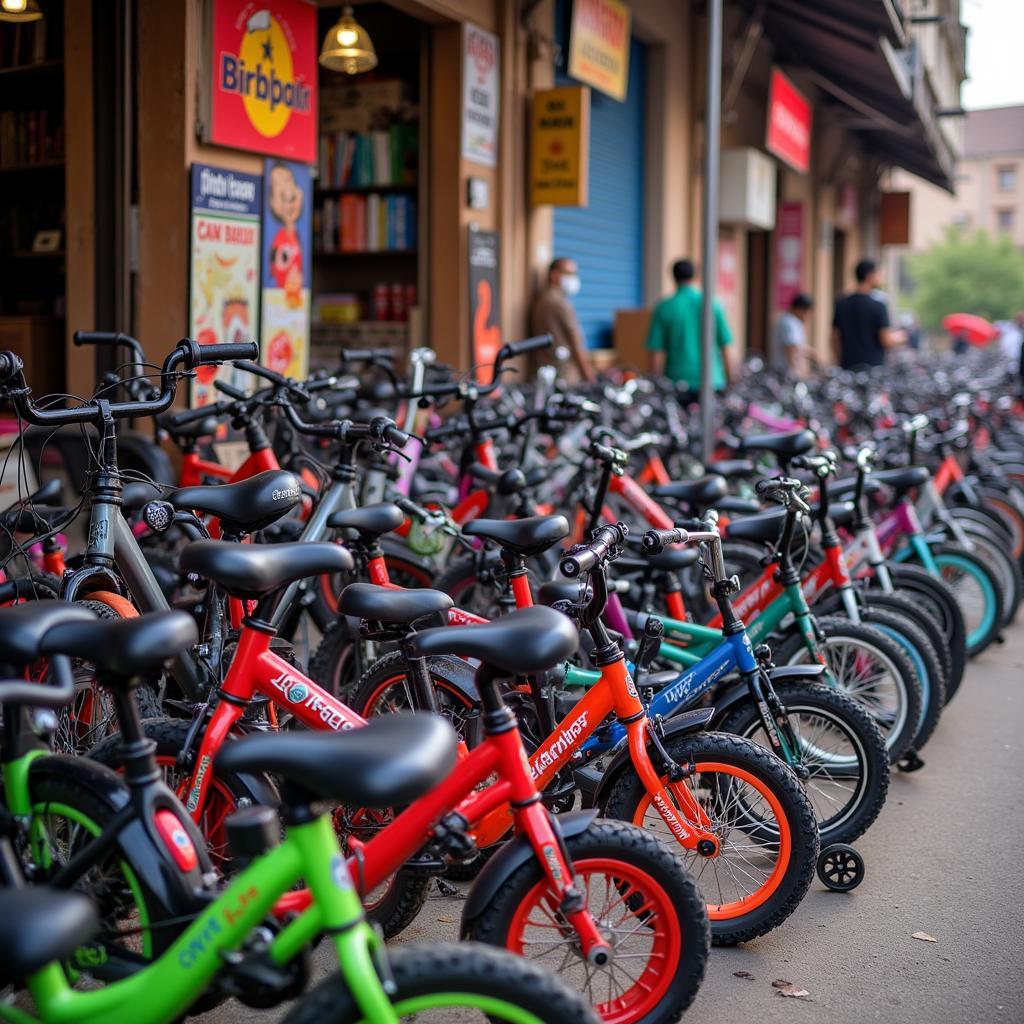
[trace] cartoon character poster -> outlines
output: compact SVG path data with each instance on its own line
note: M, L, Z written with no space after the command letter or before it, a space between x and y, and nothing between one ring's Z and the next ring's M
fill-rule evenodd
M216 144L311 163L316 160L318 56L317 5L306 0L212 0L212 74L208 94L207 138Z
M494 363L502 343L500 308L500 271L499 264L500 238L498 232L480 229L475 225L469 225L469 268L470 316L472 359L478 381L489 381Z
M310 169L305 165L267 159L264 172L262 272L261 361L268 367L287 376L303 377L307 374L310 330L311 225L312 183Z
M191 169L190 336L204 344L250 341L258 339L261 182L259 177L202 164L193 164ZM218 376L230 382L238 375L240 387L249 382L229 365L200 367L192 383L191 404L196 407L218 400L213 383Z

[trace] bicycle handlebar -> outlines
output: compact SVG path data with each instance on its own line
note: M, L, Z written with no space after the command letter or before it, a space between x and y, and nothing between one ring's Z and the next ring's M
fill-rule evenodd
M499 351L496 363L499 364L506 359L516 357L536 350L553 347L554 341L553 334L540 335L514 342L505 343Z
M0 705L17 704L57 709L69 704L74 699L75 689L74 680L68 658L58 655L50 655L48 661L55 680L48 685L38 681L27 681L23 679L8 679L0 680Z
M604 561L616 556L618 547L624 542L629 532L628 526L622 522L602 526L597 529L588 543L575 546L560 562L560 572L568 578L574 578L591 571Z

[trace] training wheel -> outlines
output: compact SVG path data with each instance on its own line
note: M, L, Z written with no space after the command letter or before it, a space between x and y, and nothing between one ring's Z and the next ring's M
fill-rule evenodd
M856 888L863 880L865 872L865 864L862 856L850 845L837 843L828 846L820 851L816 868L819 879L828 889L838 892L847 892Z

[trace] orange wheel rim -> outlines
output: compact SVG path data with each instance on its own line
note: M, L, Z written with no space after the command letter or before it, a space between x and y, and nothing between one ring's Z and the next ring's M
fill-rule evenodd
M701 762L696 765L695 778L705 774L717 773L741 781L752 788L765 802L774 816L774 827L778 849L774 865L762 883L753 891L739 898L715 903L708 901L708 915L710 920L728 920L744 916L764 904L779 888L788 868L792 854L792 837L788 821L778 798L763 781L744 769L718 762ZM693 854L697 859L688 866L699 885L707 865L721 858L703 858ZM652 804L650 796L646 793L636 808L633 823L644 827L645 817ZM674 785L662 779L670 794L677 785L686 785L685 781ZM700 798L691 791L691 795L695 800ZM713 823L717 820L714 815L710 815ZM709 888L705 883L701 891ZM764 823L761 827L773 827ZM677 810L680 801L676 798ZM764 844L766 848L773 844Z

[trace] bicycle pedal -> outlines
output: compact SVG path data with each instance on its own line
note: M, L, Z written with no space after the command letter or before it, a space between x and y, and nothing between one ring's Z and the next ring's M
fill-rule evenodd
M400 870L409 874L430 876L443 874L446 869L446 863L440 858L425 856L410 859L405 862Z
M435 880L436 887L438 891L437 895L432 898L449 898L454 897L465 898L463 893L458 888L441 877L437 877Z

